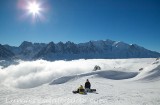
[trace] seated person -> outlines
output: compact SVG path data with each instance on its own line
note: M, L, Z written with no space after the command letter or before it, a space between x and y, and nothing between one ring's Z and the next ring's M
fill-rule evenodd
M91 88L91 85L88 79L87 79L85 84L85 88L86 92L89 92Z
M81 84L77 91L77 93L84 94L85 93L84 89L82 85Z

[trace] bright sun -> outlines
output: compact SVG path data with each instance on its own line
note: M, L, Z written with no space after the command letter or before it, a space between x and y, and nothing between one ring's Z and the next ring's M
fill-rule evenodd
M39 14L41 9L38 3L34 2L30 2L28 6L28 10L30 14L31 13L34 17L35 16Z

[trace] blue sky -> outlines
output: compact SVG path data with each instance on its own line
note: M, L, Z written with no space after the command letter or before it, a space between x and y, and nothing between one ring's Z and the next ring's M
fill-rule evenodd
M18 46L24 41L39 42L43 42L47 43L51 41L56 43L60 41L64 42L69 41L76 42L74 43L86 42L90 40L102 40L109 39L117 41L122 41L130 44L134 43L142 46L148 49L160 52L160 0L36 0L41 3L41 8L44 9L36 19L32 19L32 14L26 15L28 11L22 8L27 4L23 3L27 0L0 0L0 44L7 44L11 45Z

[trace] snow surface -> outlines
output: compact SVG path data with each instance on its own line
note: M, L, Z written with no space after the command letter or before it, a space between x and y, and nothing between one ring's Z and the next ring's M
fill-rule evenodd
M80 59L82 60L64 61L60 61L50 62L42 60L34 61L30 62L22 61L17 65L12 65L6 68L0 69L0 105L160 105L160 60L153 58L146 59L96 59L88 60ZM89 79L91 83L93 89L97 89L97 93L88 93L85 95L77 94L73 94L71 90L76 90L80 85L84 85L86 79ZM95 65L98 65L103 69L98 71L92 71ZM139 71L142 67L144 70Z

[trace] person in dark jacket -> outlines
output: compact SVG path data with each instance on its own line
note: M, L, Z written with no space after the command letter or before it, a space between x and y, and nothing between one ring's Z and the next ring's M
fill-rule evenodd
M91 88L91 85L88 79L87 79L85 83L85 88L86 92L89 92Z

